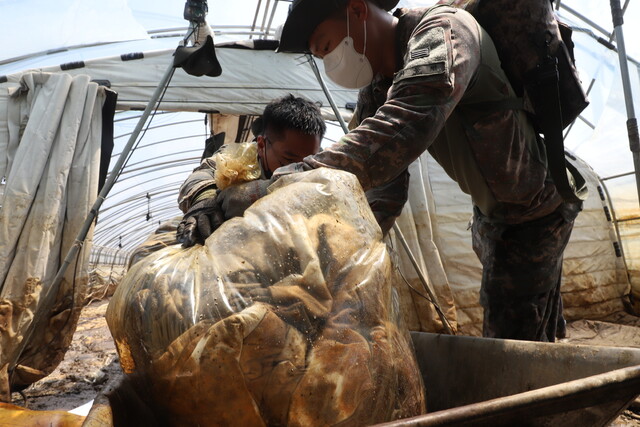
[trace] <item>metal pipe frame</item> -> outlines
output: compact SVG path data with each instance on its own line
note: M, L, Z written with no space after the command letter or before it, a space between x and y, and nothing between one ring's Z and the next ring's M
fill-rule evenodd
M640 204L640 136L635 111L629 70L623 28L623 12L620 6L620 0L610 0L614 30L618 48L621 76L623 85L627 115L627 125L630 148L633 157L636 179L636 184L639 202Z
M83 246L84 241L96 218L102 204L114 185L131 152L134 148L147 121L170 82L175 70L173 63L169 64L137 124L134 132L129 139L121 155L108 176L101 190L75 240L68 252L51 284L43 293L41 298L36 307L33 320L24 333L24 337L16 352L15 357L8 368L9 378L13 375L16 367L20 362L20 358L35 330L39 330L47 319L42 316L35 315L41 307L50 307L58 292L59 287L69 266L74 263L78 254ZM189 33L193 32L195 26L192 22ZM189 38L190 34L186 34L184 40L185 41Z

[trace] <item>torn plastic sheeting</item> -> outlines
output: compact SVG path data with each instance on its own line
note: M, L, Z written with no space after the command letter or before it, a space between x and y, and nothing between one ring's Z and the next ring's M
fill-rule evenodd
M270 187L270 195L254 204L243 217L230 220L206 240L206 245L183 249L178 246L162 249L137 262L117 289L106 316L125 371L150 390L146 404L161 409L163 418L186 425L204 424L214 418L221 424L254 425L367 425L421 413L425 410L421 378L407 331L402 324L392 284L397 279L379 229L355 176L344 172L324 169L286 176Z

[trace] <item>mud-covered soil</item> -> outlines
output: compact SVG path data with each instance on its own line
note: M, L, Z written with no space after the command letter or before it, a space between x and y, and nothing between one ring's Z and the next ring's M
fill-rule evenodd
M12 396L14 404L36 410L71 410L89 402L109 383L114 384L123 375L119 365L116 350L106 323L105 314L108 300L90 303L83 310L70 348L63 361L51 375L24 390L23 395L15 392ZM640 399L632 407L617 418L611 425L640 427ZM629 322L616 322L621 323L629 325Z
M614 421L611 425L612 427L625 426L634 426L632 427L640 426L640 407L638 407L635 412L632 410L627 410Z
M21 394L13 392L12 399L14 404L36 410L70 410L78 407L94 399L98 392L109 382L118 378L122 373L118 363L116 350L106 323L105 315L108 299L87 305L83 310L71 345L62 362L52 374L30 386Z

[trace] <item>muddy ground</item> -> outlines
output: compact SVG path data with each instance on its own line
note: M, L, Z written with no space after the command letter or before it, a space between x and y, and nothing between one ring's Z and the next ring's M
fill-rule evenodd
M70 410L81 406L92 400L109 383L113 384L123 375L119 365L116 351L104 317L109 300L105 300L91 303L84 308L70 348L63 361L50 376L32 385L21 394L15 393L11 396L14 404L36 410ZM629 426L640 427L640 401L636 401L636 405L616 419L611 426ZM584 338L585 333L574 333L577 342ZM592 324L589 330L595 329Z
M117 380L122 374L118 361L117 353L106 323L105 314L108 300L91 303L83 309L72 343L63 361L52 374L29 387L22 394L14 393L12 397L13 403L36 410L70 410L78 407L94 399L97 394L108 382Z

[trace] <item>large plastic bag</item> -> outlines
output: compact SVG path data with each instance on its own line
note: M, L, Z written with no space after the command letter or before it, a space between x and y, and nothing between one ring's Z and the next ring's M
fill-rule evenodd
M321 169L284 177L270 187L270 195L257 202L241 217L228 221L206 240L205 245L184 249L175 245L154 253L134 264L112 298L107 313L107 321L116 344L124 371L145 384L140 389L164 420L174 425L280 425L303 426L326 425L366 425L420 414L425 411L424 390L408 333L401 324L392 284L397 279L379 228L355 177L345 172Z
M128 267L130 269L132 265L143 259L152 253L169 246L177 245L181 242L178 242L176 234L178 226L183 218L181 215L164 222L152 233L148 237L143 243L136 247L129 258Z

